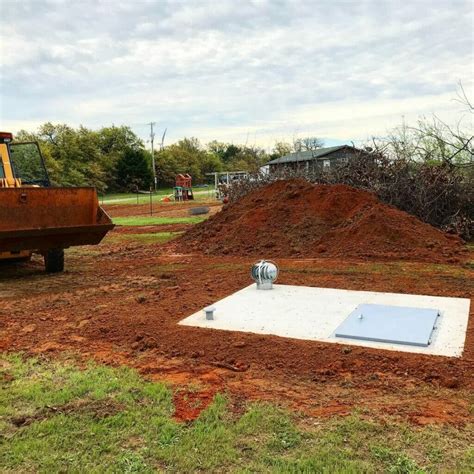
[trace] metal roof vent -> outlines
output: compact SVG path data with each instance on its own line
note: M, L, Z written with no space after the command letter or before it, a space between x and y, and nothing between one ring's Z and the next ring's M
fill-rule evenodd
M278 274L278 268L276 264L271 261L261 260L253 265L251 269L251 276L257 284L257 289L268 290L273 288L273 282L277 280Z

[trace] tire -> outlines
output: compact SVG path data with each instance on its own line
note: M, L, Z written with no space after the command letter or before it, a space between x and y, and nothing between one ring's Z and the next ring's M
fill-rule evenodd
M47 273L56 273L64 271L64 249L51 249L44 255L45 269Z
M190 215L200 215L209 213L209 207L205 206L201 206L203 207L198 207L190 208L188 212L189 212Z

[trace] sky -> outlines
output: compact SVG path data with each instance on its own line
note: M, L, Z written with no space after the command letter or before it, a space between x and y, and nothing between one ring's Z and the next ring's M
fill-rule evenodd
M34 130L46 121L93 128L112 125L128 125L145 140L152 120L158 136L167 128L165 145L187 136L197 137L204 143L213 140L270 147L277 141L287 141L308 136L319 136L329 145L365 141L371 136L382 136L403 121L414 124L419 117L435 114L451 124L462 116L462 106L455 100L460 80L472 99L474 95L474 2L459 0L399 1L279 0L257 1L235 0L154 1L84 0L0 0L2 15L0 34L0 129L14 132L20 129Z

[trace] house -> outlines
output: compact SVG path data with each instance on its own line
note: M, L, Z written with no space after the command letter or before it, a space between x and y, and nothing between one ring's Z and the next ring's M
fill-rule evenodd
M270 161L265 164L269 166L269 172L273 173L281 171L285 169L313 171L328 169L341 163L347 162L350 158L367 152L348 145L342 145L340 146L326 147L313 150L291 153L276 159Z

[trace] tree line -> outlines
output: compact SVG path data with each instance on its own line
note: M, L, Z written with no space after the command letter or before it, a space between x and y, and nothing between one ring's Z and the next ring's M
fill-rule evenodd
M38 141L53 185L72 186L95 186L100 193L130 191L137 189L148 190L153 183L152 158L141 139L127 126L113 126L92 130L82 126L74 128L64 124L53 124L48 122L39 127L36 132L20 131L15 137L15 141ZM221 142L214 140L204 145L196 138L186 138L155 151L155 168L159 186L165 187L174 185L176 175L180 173L190 173L194 183L204 183L210 179L205 174L223 171L245 171L255 174L266 162L295 151L314 150L325 145L318 137L306 137L292 142L277 142L270 152L260 147ZM403 126L395 129L382 139L374 139L364 148L387 158L386 164L400 161L424 163L430 166L440 164L451 166L469 166L467 172L472 175L474 140L471 129L453 128L436 118L420 120L414 127ZM474 109L468 101L470 116Z
M153 183L152 162L151 152L145 148L143 141L127 126L113 126L92 130L82 126L74 128L65 124L53 124L49 122L42 125L34 132L22 130L15 135L15 142L38 141L42 153L53 185L70 186L95 186L100 193L130 191L135 189L148 190ZM255 172L269 160L282 156L295 150L322 145L321 141L310 138L296 141L292 144L279 142L270 153L259 147L220 142L215 140L205 145L201 144L197 138L184 138L178 142L155 151L155 167L159 186L172 186L175 181L175 176L180 173L190 173L195 183L207 182L206 173L225 171L244 171Z

